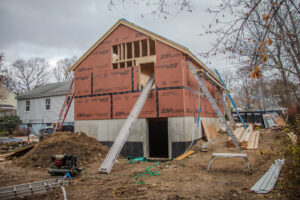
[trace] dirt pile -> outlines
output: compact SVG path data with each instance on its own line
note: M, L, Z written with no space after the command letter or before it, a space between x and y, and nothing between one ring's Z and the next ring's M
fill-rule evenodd
M79 167L83 167L90 163L101 159L105 157L108 151L107 147L103 146L94 138L88 137L85 133L79 132L80 133L64 132L59 132L49 136L42 141L35 145L35 146L31 151L20 157L14 161L15 164L23 166L44 167L49 167L51 163L51 156L59 154L74 154L78 156Z

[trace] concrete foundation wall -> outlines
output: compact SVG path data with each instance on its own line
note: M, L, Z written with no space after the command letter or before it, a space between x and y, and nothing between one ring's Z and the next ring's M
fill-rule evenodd
M168 138L169 158L173 158L183 153L190 144L192 140L196 140L202 138L203 136L201 125L200 122L198 129L194 117L168 117ZM112 120L75 120L75 132L85 132L89 136L96 138L100 142L106 145L111 146L125 122L125 119L116 119ZM148 123L147 119L143 118L137 120L133 127L125 145L125 151L122 150L124 156L134 156L138 155L140 156L149 157L148 127ZM208 124L214 124L219 128L219 120L215 118L205 118ZM130 154L136 154L134 155L128 155Z

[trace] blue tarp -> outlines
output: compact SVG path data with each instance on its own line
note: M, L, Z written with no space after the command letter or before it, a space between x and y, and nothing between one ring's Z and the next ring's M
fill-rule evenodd
M9 137L0 137L0 143L4 143L17 142L22 142L22 140L20 139Z

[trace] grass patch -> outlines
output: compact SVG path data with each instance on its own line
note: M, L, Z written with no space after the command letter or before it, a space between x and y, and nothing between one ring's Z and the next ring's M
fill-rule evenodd
M5 137L9 136L9 132L7 131L0 131L0 137Z

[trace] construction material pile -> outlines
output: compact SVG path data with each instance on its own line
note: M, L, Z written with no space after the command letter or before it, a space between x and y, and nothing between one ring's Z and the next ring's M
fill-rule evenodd
M88 137L85 133L59 132L49 136L39 143L34 146L34 148L24 155L13 161L17 164L22 166L45 167L49 167L51 162L50 158L52 155L63 154L73 154L78 155L79 166L83 167L90 163L94 161L98 161L99 159L104 158L108 151L107 147L103 146L94 138Z
M235 136L239 142L239 146L240 145L242 149L249 149L247 150L254 149L258 149L259 135L259 131L257 130L253 130L253 127L251 123L247 128L246 131L244 127L239 127L233 132ZM227 141L227 147L235 147L235 146L230 136Z

